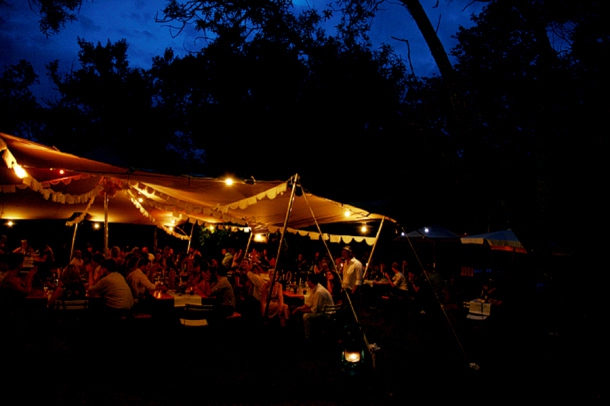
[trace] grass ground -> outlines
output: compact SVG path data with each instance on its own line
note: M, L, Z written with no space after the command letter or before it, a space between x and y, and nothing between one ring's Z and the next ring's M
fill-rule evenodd
M510 401L572 401L581 404L602 404L608 400L608 391L603 372L608 358L599 312L562 311L561 318L544 306L522 308L516 305L483 322L467 320L461 306L438 306L432 301L425 308L425 314L377 302L359 306L358 314L361 327L369 342L380 347L375 353L375 367L351 378L341 371L341 343L328 337L313 343L305 343L298 325L293 322L286 328L245 320L231 328L195 332L149 320L108 329L86 320L60 322L54 317L28 314L15 320L4 320L2 337L4 389L22 401L64 405L184 405L199 404L222 405L351 405L426 404L450 401L506 403Z

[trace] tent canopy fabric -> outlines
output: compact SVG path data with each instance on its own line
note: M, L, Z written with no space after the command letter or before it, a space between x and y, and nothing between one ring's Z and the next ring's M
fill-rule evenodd
M0 152L6 165L0 165L0 218L5 219L50 219L67 220L76 216L75 222L81 221L86 216L89 221L104 221L106 215L109 223L152 224L171 232L171 226L187 222L205 224L231 224L250 228L254 231L267 232L281 231L289 213L286 230L316 239L341 240L348 243L355 239L372 244L374 237L347 236L332 236L302 229L316 225L341 222L360 222L386 219L394 221L385 216L371 213L359 208L320 197L307 192L295 193L291 203L293 182L300 188L298 175L286 181L236 182L229 186L224 179L188 176L174 176L119 167L61 152L34 142L0 132ZM26 172L23 178L18 177L16 171L20 166Z
M471 236L461 237L461 242L464 244L487 244L493 250L497 250L514 252L523 253L527 252L512 230L508 229L493 232L475 235Z

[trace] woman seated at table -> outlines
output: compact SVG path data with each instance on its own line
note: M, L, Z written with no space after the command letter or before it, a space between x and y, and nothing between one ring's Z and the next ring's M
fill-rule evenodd
M213 273L211 269L206 266L205 269L200 271L199 280L194 286L194 291L202 297L209 296L215 281L216 277L213 277Z
M208 270L208 265L206 261L200 256L195 256L191 263L185 282L188 287L194 287L200 283L203 279L202 270Z
M277 317L279 317L280 325L285 326L290 315L290 311L288 305L284 303L283 292L283 286L275 279L275 270L271 270L269 273L269 281L264 284L261 293L261 310L264 317L265 315L270 319ZM273 282L273 289L269 288ZM271 295L270 299L267 295ZM267 306L267 302L269 302L268 308Z
M81 278L79 266L72 264L67 266L61 274L58 287L55 290L49 297L48 304L49 308L53 306L57 300L75 300L84 299L86 296L86 288Z

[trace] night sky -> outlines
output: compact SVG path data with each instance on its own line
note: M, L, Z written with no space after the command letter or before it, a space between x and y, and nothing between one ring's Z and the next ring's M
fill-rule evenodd
M177 36L171 36L177 31L167 25L155 22L155 18L167 0L85 0L75 22L67 24L59 34L46 37L40 30L38 24L39 16L28 5L28 1L16 0L6 0L6 4L0 3L0 69L24 59L31 62L42 83L37 91L39 96L48 97L53 94L47 82L45 65L57 58L60 62L60 69L66 71L78 64L77 55L79 50L77 36L89 42L106 44L108 40L115 42L124 38L129 43L128 56L132 67L150 68L152 58L163 54L164 50L170 47L180 56L199 49L204 45L194 30L188 29ZM403 6L387 2L382 5L372 26L371 37L376 46L385 43L392 45L400 55L406 55L407 48L404 42L396 40L391 37L409 40L415 75L424 77L439 74L436 66L430 55L429 50L411 17ZM439 36L448 51L457 43L452 37L460 25L469 26L471 14L479 12L484 4L467 0L440 1L434 0L423 0L422 3L433 25L437 27ZM327 0L298 0L293 2L296 7L314 7L327 4ZM332 30L333 22L328 22L328 29Z

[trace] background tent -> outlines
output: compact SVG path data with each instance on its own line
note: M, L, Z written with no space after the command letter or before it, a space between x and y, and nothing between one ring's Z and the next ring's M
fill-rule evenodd
M508 229L488 233L462 237L460 239L463 244L481 244L488 245L493 250L505 251L519 253L527 253L527 252L512 230Z
M444 271L453 267L453 261L455 257L455 248L459 243L459 235L441 226L433 225L414 230L407 233L399 239L403 245L408 244L413 246L413 250L416 255L410 262L414 261L421 264L424 268L433 266Z

